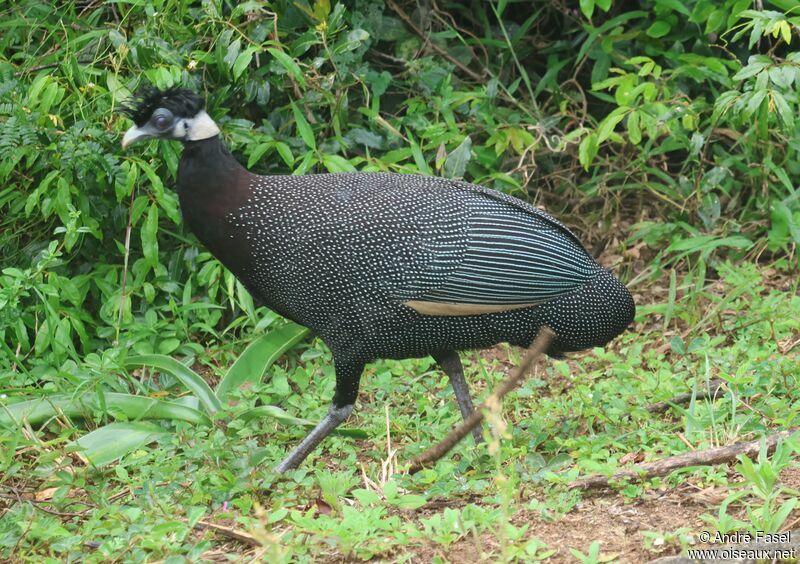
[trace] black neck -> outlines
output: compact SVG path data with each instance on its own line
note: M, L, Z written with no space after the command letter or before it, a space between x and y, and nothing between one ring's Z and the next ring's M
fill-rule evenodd
M219 135L196 141L184 141L184 147L178 174L178 185L179 191L186 189L197 190L207 186L220 188L228 180L246 172L222 141Z
M177 188L184 220L202 243L229 268L236 274L243 272L250 258L245 245L231 247L230 242L232 224L225 218L242 206L251 196L251 175L239 164L218 136L202 140L185 142L178 171Z

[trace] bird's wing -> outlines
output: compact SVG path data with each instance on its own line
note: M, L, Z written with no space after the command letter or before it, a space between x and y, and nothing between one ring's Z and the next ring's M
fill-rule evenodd
M571 232L567 226L547 213L529 203L499 191L462 181L450 180L450 184L457 189L473 195L475 201L479 201L483 199L493 200L507 204L511 207L525 212L561 232L583 249L581 241Z
M445 275L439 277L436 285L426 284L415 289L413 284L404 286L402 303L426 315L473 315L530 307L573 292L598 275L602 269L588 254L574 235L562 224L537 208L504 194L464 183L456 183L455 187L461 194L466 211L463 227L456 237L457 256L451 252ZM437 249L436 235L422 234L421 245ZM440 265L432 260L428 268L442 272Z

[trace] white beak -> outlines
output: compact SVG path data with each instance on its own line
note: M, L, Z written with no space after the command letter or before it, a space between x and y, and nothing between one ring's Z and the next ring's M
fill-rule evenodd
M144 129L141 129L136 126L134 126L128 129L123 138L121 143L123 149L141 140L153 137L153 135Z

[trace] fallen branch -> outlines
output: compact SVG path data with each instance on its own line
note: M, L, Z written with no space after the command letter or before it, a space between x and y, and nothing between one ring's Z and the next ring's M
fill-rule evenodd
M545 352L555 334L549 327L542 327L523 361L508 378L503 381L498 387L469 417L456 427L441 441L413 460L409 469L409 473L415 473L427 465L441 458L477 426L484 418L484 410L488 409L490 405L498 405L502 398L519 385L526 375L529 369L539 356Z
M261 543L252 535L244 531L205 521L198 521L194 526L195 529L208 530L220 535L240 542L252 546L261 547Z
M800 427L796 427L791 429L783 431L752 441L736 443L732 445L684 453L653 462L638 464L609 476L591 476L573 481L569 486L572 489L587 489L608 487L611 482L616 482L626 479L647 479L653 477L667 475L674 470L694 466L701 466L725 463L733 461L740 453L752 459L759 454L762 440L764 440L768 453L772 452L780 440L786 438L799 431Z
M654 403L647 406L646 410L651 413L664 413L674 405L681 405L689 403L692 400L693 392L686 392L688 393L679 394L668 400ZM714 379L709 382L708 391L698 392L695 397L696 400L714 399L722 387L725 388L726 382L721 379Z

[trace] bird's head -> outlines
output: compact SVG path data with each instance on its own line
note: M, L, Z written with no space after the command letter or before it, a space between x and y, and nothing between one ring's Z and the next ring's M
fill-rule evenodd
M173 88L162 91L151 87L145 87L130 101L122 109L136 124L125 133L122 142L123 149L140 140L151 138L159 138L186 141L197 141L218 135L220 130L204 109L204 99L192 90Z

